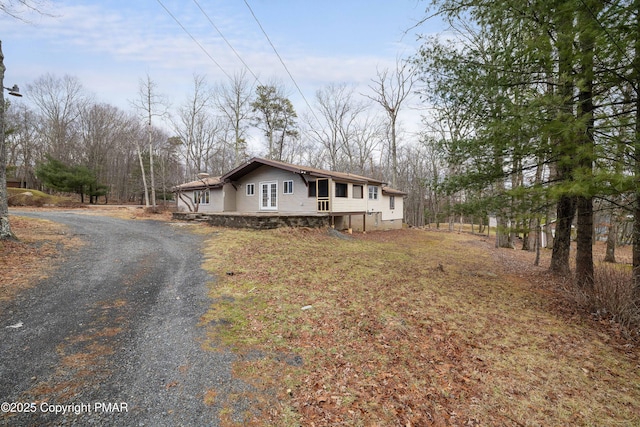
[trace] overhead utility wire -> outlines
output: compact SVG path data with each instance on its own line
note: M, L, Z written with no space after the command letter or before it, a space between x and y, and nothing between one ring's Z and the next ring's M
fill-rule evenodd
M242 63L255 79L258 83L262 84L257 76L234 48L208 15L203 9L197 0L193 0L202 13L207 19L220 36L234 53Z
M167 8L162 2L161 0L156 0L174 20L184 31L200 48L223 73L231 80L233 80L232 78L222 67L209 53L181 23Z
M251 13L254 19L260 28L265 37L271 46L276 55L295 86L302 97L305 103L311 112L321 126L322 124L316 115L314 110L309 103L306 98L293 76L286 65L272 42L252 9L247 0L243 0L245 4Z

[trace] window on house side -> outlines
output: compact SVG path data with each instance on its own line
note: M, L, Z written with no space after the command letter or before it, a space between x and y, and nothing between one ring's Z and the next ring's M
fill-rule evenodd
M390 205L390 210L394 210L395 208L395 196L391 196L389 197Z
M316 181L309 181L308 184L308 197L316 197Z
M369 186L368 188L369 196L369 200L378 200L378 187L374 186Z
M356 199L362 199L363 197L363 186L361 185L353 185L353 198Z
M335 183L335 197L345 198L348 197L348 184L344 183Z
M251 183L246 185L246 195L249 196L253 196L255 193L255 184Z
M317 181L317 192L318 197L322 197L325 198L329 197L329 180L327 179L322 179Z
M194 193L194 203L200 205L208 205L210 202L210 191L208 190L200 191L202 190L195 190Z
M284 194L293 194L293 181L289 180L291 181L284 181Z

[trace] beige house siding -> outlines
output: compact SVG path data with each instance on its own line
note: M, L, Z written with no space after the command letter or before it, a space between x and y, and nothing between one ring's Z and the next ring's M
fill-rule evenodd
M315 212L315 198L309 198L307 186L302 178L297 174L287 171L265 166L261 167L249 173L243 177L239 181L234 183L237 188L236 197L236 210L240 212L261 212L260 185L263 183L275 182L277 185L277 212L284 213L304 213ZM284 181L293 181L293 194L284 194ZM255 191L253 196L247 196L246 189L248 184L254 184Z
M348 229L350 224L353 231L363 231L363 222L365 222L367 231L398 229L402 228L403 218L403 197L400 195L395 195L395 207L392 211L390 208L390 195L383 194L382 187L371 185L371 187L377 187L377 199L369 199L369 185L364 185L364 199L344 199L356 202L361 202L361 204L353 203L344 205L354 209L344 209L343 212L350 212L367 211L366 215L351 215L351 218L347 215L335 217L334 223L336 228L341 230ZM337 208L333 212L341 212ZM348 195L352 197L352 192Z
M354 199L353 183L347 183L347 198L340 197L336 197L336 182L341 183L340 181L331 180L330 183L331 209L332 212L364 212L367 208L367 203L366 196L361 199ZM366 192L366 185L363 185L363 192Z
M364 196L367 201L367 212L381 212L383 208L384 204L384 197L382 193L382 189L380 186L370 185L366 185L365 188L365 196ZM377 199L369 199L369 187L373 187L377 188Z
M382 201L382 207L381 212L383 221L398 220L403 221L403 202L404 200L402 196L395 195L395 209L390 209L390 199L394 196L384 195Z
M236 211L236 202L237 196L235 188L230 184L228 183L223 186L222 190L223 196L222 194L223 204L223 211Z
M223 192L219 188L209 189L210 195L210 199L208 204L201 203L198 208L198 212L204 213L213 212L223 212L225 206L223 196ZM188 191L183 191L182 194L177 196L177 208L179 212L187 212L191 211L183 200L184 199L192 203L194 197L194 193L193 189Z
M222 212L224 209L224 196L223 192L218 189L212 189L210 192L210 204L204 206L207 210L200 210L203 212ZM200 206L203 207L203 205Z

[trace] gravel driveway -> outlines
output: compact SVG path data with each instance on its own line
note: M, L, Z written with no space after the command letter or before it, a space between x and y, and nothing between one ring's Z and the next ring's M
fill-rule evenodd
M13 213L21 215L48 219L68 225L71 233L81 236L86 245L70 254L60 269L33 289L24 292L13 301L0 306L0 402L4 402L0 419L2 425L26 425L219 426L220 403L228 395L247 391L248 386L232 378L230 370L234 355L225 351L208 351L201 348L206 328L198 326L198 320L212 302L207 296L207 283L215 279L201 269L202 237L189 232L187 227L156 221L132 221L66 212ZM241 401L232 410L232 417L240 419L250 405Z

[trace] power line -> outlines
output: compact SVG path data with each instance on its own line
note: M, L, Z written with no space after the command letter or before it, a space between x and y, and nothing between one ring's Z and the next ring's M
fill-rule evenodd
M318 118L316 114L290 71L263 27L247 0L244 0L244 2L256 22L285 70L308 108L318 123L322 126L322 122ZM209 58L225 75L229 80L233 81L233 79L202 45L186 28L168 8L163 4L161 0L156 0L169 15L199 47ZM194 0L194 2L213 27L227 44L242 63L247 70L249 71L259 84L262 84L257 76L242 58L200 5L197 0Z
M200 48L218 68L231 80L233 80L232 78L222 67L209 53L195 38L185 27L167 8L162 2L161 0L156 0L164 9L174 20L183 30Z
M258 83L262 84L257 76L234 48L208 15L203 9L197 0L193 0L202 13L207 19L220 36L226 43L229 47L255 79Z
M310 104L283 60L279 53L264 29L247 0L244 0L244 2L247 7L267 40L287 73L309 109L320 125L322 125L321 121L319 120Z

